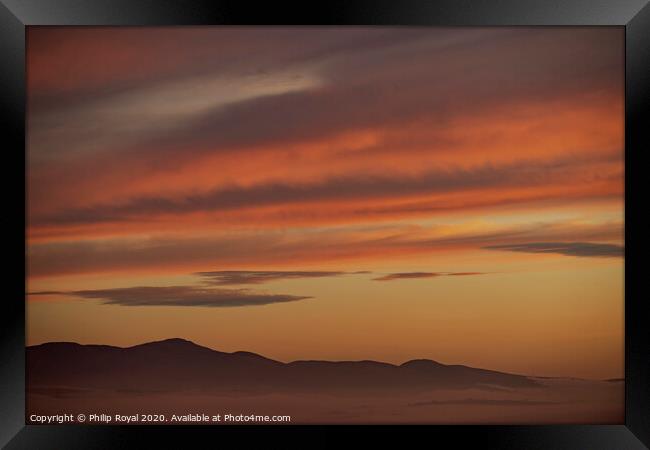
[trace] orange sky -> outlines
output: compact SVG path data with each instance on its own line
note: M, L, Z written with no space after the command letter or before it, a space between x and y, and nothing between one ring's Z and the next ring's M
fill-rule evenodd
M28 85L28 344L65 340L124 345L177 336L223 351L249 350L277 359L371 359L394 362L423 358L527 374L611 378L623 376L623 186L623 30L616 27L527 28L201 27L148 28L28 27Z

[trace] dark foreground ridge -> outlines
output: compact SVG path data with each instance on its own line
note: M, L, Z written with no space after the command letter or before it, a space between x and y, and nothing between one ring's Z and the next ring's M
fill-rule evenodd
M415 360L398 365L372 361L298 361L283 363L249 352L225 353L197 345L189 341L176 338L124 348L102 345L86 345L64 342L56 342L26 347L28 390L34 393L44 390L60 389L63 393L68 386L76 390L91 389L113 390L126 392L231 391L261 391L272 392L295 391L317 391L335 389L398 391L493 386L508 388L540 387L540 383L529 377L457 365L446 365L427 359Z

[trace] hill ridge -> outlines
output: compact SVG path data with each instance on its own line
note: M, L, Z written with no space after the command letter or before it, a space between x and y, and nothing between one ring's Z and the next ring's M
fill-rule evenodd
M284 363L252 352L240 351L225 353L178 337L126 347L120 347L66 342L41 344L27 347L28 386L70 386L93 389L124 389L137 391L156 390L210 390L239 389L268 392L300 389L305 390L350 389L406 390L448 387L474 387L488 384L506 387L538 387L540 383L526 376L455 365L447 365L427 359L410 360L400 365L370 360L348 361L301 360Z

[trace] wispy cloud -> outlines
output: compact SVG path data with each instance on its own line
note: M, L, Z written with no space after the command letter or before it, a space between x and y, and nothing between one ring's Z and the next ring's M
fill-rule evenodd
M281 294L270 294L254 292L246 289L221 289L187 286L166 286L162 287L146 286L110 289L67 291L44 291L28 293L31 295L61 295L100 300L105 304L127 306L173 306L196 307L232 307L255 306L290 302L308 299L313 297Z
M351 272L329 271L208 271L206 272L198 272L195 274L204 278L209 284L216 285L232 285L255 284L260 284L283 279L317 278L337 276L352 273L368 273L366 272Z
M449 100L460 109L484 107L503 102L504 98L558 95L557 79L562 77L564 89L583 90L593 86L600 87L616 75L618 67L605 64L619 55L620 50L610 32L599 30L534 30L405 30L397 29L299 30L280 28L262 33L255 30L211 30L155 31L35 30L30 32L30 70L29 84L36 94L29 100L37 106L55 94L53 118L39 125L36 151L79 149L93 144L93 138L115 142L113 150L124 148L124 134L137 136L139 141L150 135L169 134L172 142L216 142L219 148L247 142L287 141L293 136L319 136L343 128L359 128L431 114L450 114ZM194 111L198 108L206 118L192 121L170 134L165 126L145 126L140 122L160 120L161 113ZM84 118L62 136L56 118L65 112ZM238 100L227 116L207 106ZM537 55L525 64L518 64L522 47ZM399 82L401 95L375 95L389 89ZM146 144L143 148L155 156L166 146ZM326 84L328 90L314 89L314 78ZM502 57L498 62L486 56L497 50ZM267 96L259 94L285 92L295 94ZM484 89L487 83L498 85L500 89ZM597 42L600 52L588 51ZM214 78L215 74L228 76L225 80ZM527 81L513 84L512 77ZM125 42L129 43L130 52L124 52ZM108 70L105 60L116 66ZM176 49L185 42L182 53ZM127 67L120 66L133 57Z
M538 186L575 177L575 171L583 169L587 165L618 160L619 154L606 153L591 155L568 155L548 161L522 160L500 165L484 164L468 168L433 170L418 176L372 175L361 176L357 174L327 178L316 182L297 184L276 181L249 186L237 186L223 187L203 193L172 197L150 196L135 198L124 203L102 204L80 208L64 209L53 214L40 217L33 217L33 221L44 224L87 224L127 220L142 217L171 214L184 214L213 211L225 211L293 204L310 206L311 203L345 199L350 200L362 200L382 198L392 199L417 195L425 195L468 191L477 189Z
M568 256L587 257L624 257L624 246L614 244L610 244L583 242L530 242L531 243L493 245L482 247L486 249L530 253L547 253L560 254Z
M410 279L429 278L441 276L442 274L438 273L418 272L412 272L408 273L394 273L383 276L382 277L374 278L375 281L390 281L400 279Z
M388 274L384 276L372 279L375 281L390 281L402 279L412 279L431 278L443 276L468 276L485 274L482 272L407 272L405 273L394 273Z
M483 272L455 272L451 273L447 273L446 275L451 276L469 276L486 274Z
M622 223L571 226L560 223L550 223L480 229L446 235L431 228L413 227L342 228L324 230L305 234L293 231L224 233L217 236L201 236L189 238L173 236L146 238L66 241L30 245L27 254L29 276L48 276L60 274L85 273L150 267L157 268L182 266L195 270L207 267L220 267L227 268L252 266L265 267L298 267L306 263L321 264L347 260L366 261L377 256L384 258L394 255L417 254L435 252L445 249L473 249L499 246L505 243L522 245L527 242L551 242L572 238L579 242L612 240L622 233Z

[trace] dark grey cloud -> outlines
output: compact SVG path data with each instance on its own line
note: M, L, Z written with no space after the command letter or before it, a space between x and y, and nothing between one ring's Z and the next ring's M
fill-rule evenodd
M300 184L273 182L246 187L234 186L176 198L154 197L142 197L120 204L105 204L84 208L69 209L42 217L33 217L32 222L36 224L57 224L96 223L108 221L120 221L154 214L179 214L203 211L227 210L294 203L308 203L336 199L394 198L407 195L439 193L485 188L527 186L544 184L573 176L572 169L582 170L588 164L621 159L618 152L592 155L570 155L551 161L526 160L500 165L486 164L468 169L434 170L419 176L363 175L358 174L329 178L319 182Z
M409 273L393 273L380 277L373 279L376 281L390 281L400 279L410 279L429 278L436 277L444 275L440 273L418 272L411 272Z
M329 271L207 271L194 273L204 278L209 284L216 285L232 285L255 284L260 284L278 280L287 279L314 278L330 277L349 274L369 273L367 272L351 272Z
M484 249L531 253L551 253L560 254L568 256L587 257L624 257L624 246L614 244L610 244L583 242L529 242L518 244L505 244L485 246Z
M465 276L480 275L485 273L479 272L407 272L403 273L393 273L389 274L373 279L375 281L390 281L402 279L412 279L431 278L443 276Z
M453 273L448 273L445 275L450 276L469 276L486 274L483 272L451 272Z
M222 289L188 286L167 286L163 287L143 286L137 287L93 290L65 291L42 291L29 293L29 295L67 295L87 299L101 300L103 304L127 306L174 306L197 307L233 307L256 306L297 301L313 298L309 296L303 296L259 293L244 289Z

